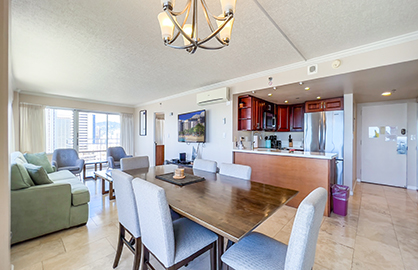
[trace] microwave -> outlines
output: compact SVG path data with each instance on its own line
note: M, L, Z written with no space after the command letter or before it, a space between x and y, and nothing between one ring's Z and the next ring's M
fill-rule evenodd
M275 130L276 128L276 118L274 114L275 113L265 111L263 117L264 121L263 122L263 129L266 130Z

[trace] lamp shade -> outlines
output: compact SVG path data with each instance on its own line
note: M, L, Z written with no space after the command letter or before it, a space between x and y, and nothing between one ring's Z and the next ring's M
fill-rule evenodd
M234 18L232 18L224 27L220 32L219 35L221 40L228 42L230 42L229 41L231 37L232 27L234 22ZM217 21L218 27L220 27L224 22L225 21Z
M174 29L174 25L170 18L168 16L166 12L161 12L160 14L159 12L158 18L161 30L162 38L170 40L173 36Z
M222 8L222 10L225 14L232 10L233 13L235 13L236 1L237 0L220 0Z
M183 28L183 30L190 38L192 35L192 25L190 24L185 24ZM187 38L183 36L184 41L184 45L186 46L190 44L190 42Z

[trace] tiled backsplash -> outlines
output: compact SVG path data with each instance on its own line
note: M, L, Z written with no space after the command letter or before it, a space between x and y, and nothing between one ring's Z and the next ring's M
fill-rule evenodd
M259 140L259 147L265 147L265 136L276 135L277 139L282 141L282 147L289 147L289 135L291 135L293 140L293 148L299 148L303 149L303 143L304 133L302 132L276 132L256 131L238 131L238 136L237 141L240 137L244 137L244 147L247 149L251 149L251 143L253 139L253 135L254 136L258 135L260 139Z

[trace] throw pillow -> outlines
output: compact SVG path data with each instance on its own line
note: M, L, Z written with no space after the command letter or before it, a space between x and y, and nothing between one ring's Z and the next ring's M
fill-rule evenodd
M30 183L31 182L33 183L26 169L22 164L15 163L11 165L11 190L17 190L27 188L31 186Z
M34 183L37 185L49 184L53 183L49 178L47 174L45 169L41 166L37 166L29 163L24 165L27 170Z
M37 153L33 154L25 153L24 156L25 158L28 162L29 163L39 166L41 166L45 169L47 173L51 173L55 171L54 170L50 162L49 161L45 152L41 152L43 153Z

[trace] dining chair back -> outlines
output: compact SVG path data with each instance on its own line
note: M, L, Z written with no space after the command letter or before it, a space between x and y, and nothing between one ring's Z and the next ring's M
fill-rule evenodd
M328 194L326 190L322 187L314 190L302 201L298 208L294 222L288 246L259 232L253 232L244 237L237 243L230 247L222 256L222 261L229 266L237 270L247 270L260 269L271 270L275 269L294 270L309 270L313 268L314 263L317 240Z
M124 171L128 170L144 168L148 168L149 166L149 157L147 156L137 156L135 157L123 158L120 160L121 170Z
M138 178L136 178L133 183L134 190L136 195L136 200L138 212L141 218L140 222L142 235L142 242L158 259L162 263L166 266L171 266L174 262L174 253L175 245L173 225L170 213L170 209L166 197L164 189L146 181Z
M252 171L250 166L235 164L223 163L220 165L220 169L219 174L222 175L238 178L240 178L244 180L250 180L251 178L251 171Z
M213 173L216 173L217 171L217 163L218 162L209 160L201 159L195 159L193 162L193 169L205 171Z
M149 253L152 253L157 260L167 269L178 269L197 257L209 250L211 251L211 270L216 269L216 242L219 236L185 217L173 221L164 189L156 185L136 177L133 181L133 185L138 211L140 218L142 248L144 252L144 264L150 264L149 257Z
M132 184L133 177L130 175L118 170L113 170L112 173L113 184L117 196L116 203L118 211L119 229L119 233L118 246L114 263L114 268L118 265L124 244L135 254L134 261L134 269L138 269L140 261L141 239L140 241L141 234L136 202ZM132 237L130 240L126 239L125 231L128 231Z
M328 195L328 192L323 188L317 188L308 195L301 203L298 208L294 222L288 246L285 264L285 269L311 269L314 264L315 255L318 236L321 223Z

